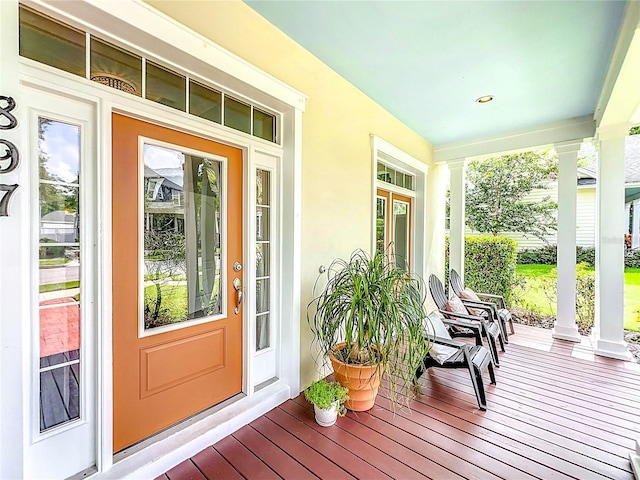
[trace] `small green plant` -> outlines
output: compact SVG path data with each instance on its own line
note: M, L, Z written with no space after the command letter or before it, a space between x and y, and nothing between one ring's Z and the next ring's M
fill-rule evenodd
M348 389L335 382L328 382L323 378L312 383L304 392L305 398L311 403L321 409L327 409L331 407L334 402L338 401L338 414L341 416L345 416L346 410L343 403L349 399L348 393Z

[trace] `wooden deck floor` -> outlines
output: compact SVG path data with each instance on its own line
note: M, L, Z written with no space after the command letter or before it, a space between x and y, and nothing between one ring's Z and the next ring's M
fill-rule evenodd
M314 423L312 408L301 396L287 402L159 477L172 480L193 479L303 479L318 478L407 479L420 478L531 479L600 478L633 479L628 456L640 434L640 365L593 356L585 338L581 345L552 340L550 331L516 325L517 330L501 359L502 366L497 371L497 385L488 387L488 411L479 411L466 370L432 370L422 376L423 393L412 405L411 412L392 413L385 398L379 395L376 405L369 412L349 413L333 427L323 428Z

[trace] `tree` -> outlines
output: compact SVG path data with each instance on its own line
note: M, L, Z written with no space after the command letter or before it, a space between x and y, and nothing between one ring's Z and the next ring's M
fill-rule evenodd
M480 233L489 233L495 236L502 232L515 232L534 236L544 241L546 236L557 230L557 222L555 216L557 205L549 196L538 202L525 201L525 197L532 191L546 188L546 182L556 178L558 170L557 159L546 152L527 152L480 160L475 160L470 163L467 173L467 187L466 206L467 226Z
M640 126L634 126L633 128L632 126L629 132L629 136L634 135L640 134Z

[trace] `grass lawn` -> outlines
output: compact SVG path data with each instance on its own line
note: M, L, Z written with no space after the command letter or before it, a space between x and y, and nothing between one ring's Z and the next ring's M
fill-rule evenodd
M50 292L60 290L64 290L76 288L80 287L80 281L75 281L63 282L59 283L40 285L39 291L42 293Z
M522 300L537 307L541 313L549 315L555 315L555 306L552 308L544 293L540 287L541 282L539 277L549 273L555 267L551 265L527 264L527 265L517 265L516 272L526 277L527 283L526 291L523 296ZM640 294L640 268L626 268L624 276L625 287L624 292L624 313L625 317L624 328L629 330L640 331Z

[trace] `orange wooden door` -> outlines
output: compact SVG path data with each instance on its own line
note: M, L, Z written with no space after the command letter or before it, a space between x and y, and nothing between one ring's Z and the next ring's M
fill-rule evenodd
M386 253L394 255L399 267L410 269L411 265L413 242L413 198L397 193L377 188L376 234L376 249L382 253Z
M114 453L121 450L240 392L242 387L242 309L236 309L238 293L232 284L242 282L241 271L235 272L234 262L242 263L242 150L120 115L113 114L113 167L112 180L113 202L113 365L114 387ZM148 311L162 312L167 317L172 309L179 311L193 302L193 295L179 293L193 288L182 283L204 284L202 266L208 262L213 266L216 285L208 290L217 292L217 314L209 315L207 310L188 314L179 326L171 324L154 329L146 326ZM147 266L148 259L153 257L146 240L147 230L160 220L164 223L168 219L175 223L175 232L184 231L186 253L180 256L168 250L166 254L180 260L172 272L154 275ZM167 151L202 152L195 167L183 167L185 180L180 180L180 169L167 169L159 182L152 166L141 166L143 155L139 150L155 142L172 147ZM200 199L193 200L205 187L197 186L191 196L187 194L189 178L202 177L203 161L217 168L217 177L212 182L220 197L208 203L217 205L217 215L205 215L206 208ZM206 248L189 246L189 233L201 234L207 227L216 233L209 235L221 243L216 247ZM190 229L188 217L180 218L180 212L188 210L190 204L202 216L198 225ZM170 213L147 213L151 198L160 199L155 203ZM184 274L186 262L196 251L195 272ZM147 296L157 303L161 308L149 307ZM162 260L154 265L168 265L169 260ZM169 294L169 287L180 294ZM206 153L217 160L207 159Z

